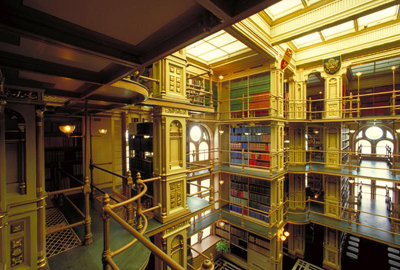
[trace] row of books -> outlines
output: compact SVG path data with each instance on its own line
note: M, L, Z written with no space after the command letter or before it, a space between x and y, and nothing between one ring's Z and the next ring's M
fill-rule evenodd
M144 159L133 157L135 158L130 158L130 168L133 170L138 170L138 171L150 174L152 174L153 170L153 161L148 159Z
M249 87L249 93L250 95L259 94L269 93L271 89L269 82L264 84L254 85Z
M263 221L268 222L269 222L269 217L258 212L252 211L250 211L249 216Z
M243 198L241 198L230 196L230 202L234 203L238 205L242 205L242 202L244 206L248 206L248 200L247 200Z
M260 151L269 151L269 143L249 143L249 148L250 152L251 150Z
M129 142L129 146L130 150L142 151L153 152L153 138L151 137L140 137L136 136L136 137L130 140Z
M249 241L250 243L254 243L257 244L257 245L267 249L271 248L270 247L270 242L266 240L261 239L250 234L249 237Z
M249 162L248 163L250 167L270 167L270 163L269 161L265 161L265 162L253 160L249 160Z
M270 101L255 101L257 102L252 102L249 104L249 108L252 109L268 109L270 106Z
M249 188L250 192L255 192L268 195L270 194L270 187L265 187L259 186L249 185Z
M243 146L242 148L242 143L230 143L230 149L233 150L242 150ZM247 143L246 144L247 146Z
M233 182L231 180L231 188L233 189L245 191L248 191L248 185L247 183Z
M230 233L219 228L216 228L216 235L217 235L226 239L229 239Z
M239 237L233 235L232 234L230 238L231 244L232 244L236 245L245 249L247 249L247 244L246 240L244 240Z
M238 213L242 214L242 208L238 206L231 204L230 206L230 210ZM245 207L243 210L243 214L246 215L248 215L248 211Z
M265 186L269 188L270 188L270 184L271 185L269 181L267 181L260 179L250 177L249 180L248 180L250 184L261 185L261 186Z
M73 170L73 175L82 175L83 173L83 165L81 164L76 164L72 166Z
M45 154L45 162L48 163L64 162L67 159L73 161L74 160L78 161L82 160L82 151L80 150L70 153L66 153L65 151L46 151Z
M230 163L237 164L243 165L242 164L242 159L232 158L230 159ZM243 162L244 165L248 165L249 163L247 159L246 158Z
M232 235L237 236L246 241L248 236L247 232L238 228L231 226L231 233Z
M270 83L270 74L271 73L267 72L265 73L264 73L252 75L249 77L249 81L250 85L254 84L269 83Z
M266 133L270 134L271 132L271 128L272 127L264 125L266 126L255 126L249 127L251 126L237 127L232 127L230 130L231 133Z
M231 142L232 141L242 141L259 142L265 142L269 143L271 140L271 135L267 134L261 134L261 133L258 135L251 135L247 134L241 135L230 135Z
M250 200L252 200L257 201L257 202L251 202L250 204L251 207L256 208L264 211L268 211L264 209L268 209L269 212L269 207L264 206L266 205L260 204L261 203L268 204L269 206L270 202L270 196L269 194L263 195L251 193L249 195ZM251 203L253 203L253 207L251 204ZM260 203L256 203L258 202Z
M230 156L233 158L240 158L241 160L242 156L242 153L232 152L231 151ZM249 156L247 153L243 155L245 159L248 159L248 155Z
M44 138L45 148L51 148L66 147L70 147L83 146L80 138L59 137L58 137L46 137Z
M237 190L236 189L232 189L231 192L231 196L241 198L248 199L249 197L249 193L247 191Z
M264 154L252 154L250 155L251 159L261 160L266 161L270 161L270 155Z

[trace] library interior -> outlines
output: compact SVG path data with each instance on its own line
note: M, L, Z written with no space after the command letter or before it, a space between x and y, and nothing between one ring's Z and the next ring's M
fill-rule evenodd
M167 1L23 0L0 0L0 270L51 269L84 269L213 270L400 269L400 0L171 0Z

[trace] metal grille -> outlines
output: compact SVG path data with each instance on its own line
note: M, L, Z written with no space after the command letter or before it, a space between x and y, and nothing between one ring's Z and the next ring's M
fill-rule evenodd
M46 235L46 250L48 258L56 255L71 249L78 246L82 245L82 243L78 236L75 233L72 228L67 229L56 232ZM68 225L69 224L62 213L55 207L46 208L46 229L49 230L62 226Z
M323 270L323 268L318 267L303 260L299 259L298 259L296 263L293 267L292 270Z
M71 249L75 247L83 245L82 244L82 243L78 237L72 229L68 229L60 231L59 231L46 236L46 244L47 242L46 248L47 256L48 258L56 255Z

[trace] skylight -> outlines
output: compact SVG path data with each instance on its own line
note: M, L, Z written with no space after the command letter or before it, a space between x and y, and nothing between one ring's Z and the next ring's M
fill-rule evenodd
M354 21L348 21L350 22L343 23L321 31L321 32L323 36L326 40L330 39L343 35L350 33L355 32Z
M322 42L322 40L318 32L317 32L310 34L296 39L292 41L294 45L298 48L299 48L315 44L321 42Z
M398 11L399 5L396 5L373 13L359 18L357 19L359 27L360 30L369 27L383 23L392 20L396 19Z
M294 12L303 8L304 8L304 6L301 0L283 0L265 9L266 13L274 20Z
M355 77L357 72L362 72L362 76L369 75L376 73L387 72L392 72L391 68L394 66L397 68L400 66L400 57L395 57L397 58L393 58L381 60L357 66L351 67L351 72L354 78Z
M226 32L222 30L199 41L187 47L187 53L192 56L204 61L208 62L218 60L222 58L231 56L233 54L238 53L247 49L248 47Z

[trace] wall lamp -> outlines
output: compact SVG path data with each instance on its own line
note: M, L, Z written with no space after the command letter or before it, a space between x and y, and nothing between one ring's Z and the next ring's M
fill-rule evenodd
M279 237L282 242L286 241L287 239L290 235L291 234L287 231L284 231Z
M61 131L69 137L71 133L73 133L76 127L75 125L61 125L63 126L59 126L60 131Z

